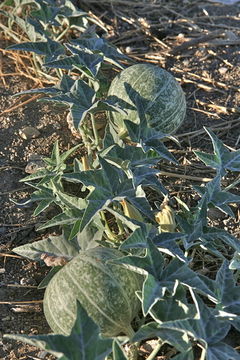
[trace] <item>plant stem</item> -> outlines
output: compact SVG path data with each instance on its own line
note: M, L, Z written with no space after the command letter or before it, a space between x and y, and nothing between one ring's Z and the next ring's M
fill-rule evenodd
M104 231L107 236L110 240L115 241L113 242L117 241L116 235L113 233L109 226L106 218L105 215L104 211L100 211L100 215L104 223L105 229Z
M91 144L89 142L85 132L84 128L80 127L80 132L82 139L83 142L87 150L89 156L92 152L91 147Z
M116 216L116 221L118 228L118 236L120 236L124 234L125 233L124 228L122 221L118 218ZM113 205L113 209L117 211L119 211L120 210L121 212L121 207L119 203L120 202L115 202Z
M238 177L235 181L224 189L226 191L230 190L232 188L238 184L239 182L240 184L240 178Z
M64 32L60 33L60 35L54 40L59 41L61 39L62 39L63 36L68 32L69 28L70 27L66 27L63 31Z
M202 349L200 360L205 360L206 356L206 349L201 346L200 346Z
M148 360L154 360L157 354L162 346L162 343L159 339L158 343L147 359Z
M99 138L98 131L97 131L95 119L93 114L91 112L90 114L91 118L91 122L94 136L95 140L95 144L98 149L99 147L99 142L100 144Z
M138 352L139 342L134 342L136 343L131 343L129 347L128 356L128 360L137 360L138 358ZM129 338L129 339L133 338L133 337L135 334L134 330L132 329L131 325L126 329L124 331Z

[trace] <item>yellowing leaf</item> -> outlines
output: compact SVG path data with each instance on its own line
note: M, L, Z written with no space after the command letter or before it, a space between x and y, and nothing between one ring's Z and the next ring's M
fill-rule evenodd
M128 216L129 218L134 219L139 221L143 221L143 218L141 214L138 210L137 208L127 201L128 200L123 199L121 202L121 204L123 208L124 215Z
M155 215L155 218L157 222L160 226L159 228L160 232L175 232L176 226L174 210L168 205L168 198L166 197L160 207L161 210Z

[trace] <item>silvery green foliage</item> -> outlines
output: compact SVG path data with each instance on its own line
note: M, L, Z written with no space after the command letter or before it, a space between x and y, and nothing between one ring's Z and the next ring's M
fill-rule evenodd
M193 151L206 165L211 167L217 170L218 174L222 176L226 175L226 170L236 171L240 171L240 150L232 151L228 150L228 149L216 135L210 129L204 128L210 137L213 145L214 150L214 154L210 154L197 151Z
M69 336L51 334L47 335L30 336L22 335L5 335L5 338L21 341L45 350L54 355L61 360L104 360L108 354L112 351L112 345L113 341L110 339L105 339L101 338L99 328L87 314L83 307L78 302L77 307L77 312L76 321ZM114 345L114 350L115 349L116 345Z
M194 186L200 198L195 207L177 212L177 230L173 233L159 233L154 210L149 200L148 191L152 190L161 198L169 193L160 181L156 167L162 160L177 163L162 141L167 135L147 126L142 100L137 94L133 94L135 107L141 121L137 125L125 119L129 137L138 146L126 145L110 127L106 131L101 150L97 153L90 170L85 170L77 157L70 164L68 159L73 156L78 146L60 155L58 143L54 145L50 158L45 159L45 166L33 174L22 179L34 189L31 199L20 206L38 202L33 215L40 215L51 205L57 205L58 214L39 228L47 229L58 225L63 235L48 236L44 239L14 248L16 253L39 262L43 253L54 257L63 256L70 262L79 252L98 245L119 248L126 255L114 262L144 275L145 279L141 290L136 293L142 304L141 318L145 324L141 326L136 325L136 333L130 341L137 341L155 338L174 347L178 353L172 359L179 360L194 360L193 347L199 343L206 353L206 360L240 360L240 354L224 341L231 327L240 332L240 306L238 278L239 262L240 247L239 240L225 230L210 226L208 219L208 209L216 207L227 215L234 216L231 203L238 203L240 197L222 185L222 179L229 171L236 172L240 170L240 150L230 151L211 130L205 129L213 142L214 154L196 151L195 155L206 164L216 170L216 176L204 187ZM33 17L26 22L14 15L10 15L24 31L29 32L30 43L12 45L12 49L31 51L43 57L45 69L67 70L68 74L62 75L59 84L41 89L32 89L21 94L41 93L46 95L45 100L62 104L69 107L75 128L79 129L87 117L103 111L127 112L118 103L105 96L107 89L103 71L113 65L122 68L122 61L127 58L107 41L88 28L90 19L70 1L61 1L59 6L52 0L37 0ZM101 360L111 353L114 360L126 359L121 339L102 339L98 328L79 304L75 324L69 337L61 335L43 335L31 337L9 335L14 339L24 341L44 349L62 360L88 359ZM205 276L196 271L194 253L213 258L218 268L216 278ZM64 36L60 29L64 20L70 26L82 31L81 37L63 45L57 38ZM106 222L101 216L103 212L114 218L116 224L121 225L121 230L111 242L106 236ZM120 203L124 198L140 212L143 220L132 219L123 213ZM44 289L60 267L53 268L39 286ZM52 25L60 30L57 36L51 33ZM77 194L67 190L73 185L78 187ZM14 0L12 6L30 2ZM72 70L80 75L77 79L71 76Z
M238 196L232 194L221 186L221 177L220 173L204 188L196 188L201 197L196 207L178 215L177 220L180 232L159 234L154 219L154 212L147 201L144 189L145 182L137 170L141 168L152 176L156 176L151 166L160 160L158 153L152 149L145 152L141 147L122 147L114 143L110 133L103 149L100 153L94 169L85 171L77 159L70 168L64 163L73 150L61 155L56 144L51 158L46 161L47 166L38 173L27 178L27 182L36 183L37 192L36 199L41 195L41 185L50 191L56 203L60 204L63 212L41 227L59 225L63 230L63 235L46 239L39 242L18 247L15 252L38 261L43 253L56 256L66 256L70 261L81 249L97 245L102 237L104 228L99 216L100 210L104 209L108 211L129 230L119 247L126 255L113 262L144 275L145 279L142 289L136 295L142 302L142 315L152 319L138 329L132 341L146 340L156 336L163 342L175 347L177 351L176 360L193 359L192 345L199 342L206 353L206 359L214 360L227 358L237 360L240 356L225 340L231 326L240 332L239 288L229 262L223 259L226 257L224 249L228 249L226 254L234 256L240 252L239 242L235 237L224 230L208 226L207 218L209 207L215 206L220 208L232 201L238 201ZM185 253L202 247L206 253L212 254L222 262L215 279L196 273L191 265L195 261ZM146 222L129 218L110 205L116 203L122 198L127 199L139 209ZM89 192L85 198L67 194L61 185L63 180L85 186ZM119 344L114 341L113 355L117 359L124 358L125 354ZM50 279L59 269L53 270L39 287L46 287ZM48 348L45 341L43 347L55 352L57 348ZM189 294L191 294L193 301L189 301ZM203 299L208 299L207 305Z
M71 151L61 156L56 144L51 158L46 161L47 167L26 180L41 181L37 187L37 195L41 189L41 183L54 194L55 200L62 205L63 212L42 227L60 224L63 228L63 236L54 237L31 244L21 246L15 249L17 253L38 260L43 252L56 256L63 255L73 257L88 243L94 245L94 238L100 240L103 234L98 216L100 210L107 209L131 230L120 246L127 256L114 261L120 265L144 275L145 279L142 289L137 295L142 303L142 313L151 317L152 321L139 328L132 341L137 341L156 337L176 348L178 352L176 359L193 359L192 346L194 342L201 343L206 352L206 358L212 360L228 358L236 360L240 358L239 354L223 341L232 326L238 331L240 330L239 297L239 290L228 261L224 260L224 247L231 249L232 254L240 252L238 241L226 231L208 226L207 211L210 206L222 206L223 202L238 201L238 197L221 188L221 177L219 173L204 189L197 188L201 197L196 207L187 213L178 215L177 220L181 232L158 234L154 219L154 212L148 204L144 193L139 187L143 178L139 177L138 167L150 172L150 176L155 176L155 172L150 170L157 160L159 155L151 149L146 152L141 148L132 148L129 144L125 148L113 143L110 136L96 164L96 169L83 171L81 163L76 160L73 167L67 167L64 163ZM184 254L183 249L202 248L220 259L222 263L215 280L197 273L191 267L192 259ZM147 223L128 218L109 205L122 198L126 198L141 211ZM89 192L86 198L82 199L66 194L60 184L63 179L68 182L73 182L85 185ZM113 353L116 358L125 356L121 348L115 343ZM45 287L58 268L40 285ZM212 303L211 307L207 306L202 299L207 299ZM188 291L194 298L193 303L189 302ZM51 178L51 187L47 182ZM138 186L133 186L136 181ZM198 292L203 298L198 297Z

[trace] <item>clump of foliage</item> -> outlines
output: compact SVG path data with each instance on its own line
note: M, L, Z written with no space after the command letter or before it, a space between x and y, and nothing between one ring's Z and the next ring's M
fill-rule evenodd
M153 359L165 343L175 349L174 360L194 360L194 350L199 347L201 360L239 360L240 354L224 340L231 330L240 331L240 294L238 280L240 245L238 240L226 230L210 226L208 219L208 209L216 207L229 216L235 216L229 204L240 202L240 197L229 191L230 187L224 187L222 181L228 172L240 172L240 151L230 151L210 129L205 129L211 139L214 150L213 155L195 151L195 155L207 165L215 170L215 177L204 187L192 187L200 196L194 208L188 208L181 199L177 199L181 205L175 215L167 200L172 196L159 181L157 166L163 161L178 162L161 141L170 135L148 126L142 97L136 93L132 99L139 122L127 121L127 111L122 103L106 95L110 84L105 72L114 69L122 70L127 59L120 51L90 29L68 43L61 46L55 33L54 41L48 33L44 46L46 53L41 53L44 68L62 70L61 82L52 87L31 90L27 93L41 92L47 95L44 100L57 102L68 106L72 124L80 134L86 149L86 155L69 163L68 158L73 155L79 146L60 154L58 143L54 145L51 156L44 161L46 166L22 180L35 189L29 202L38 202L33 216L41 215L50 205L58 208L58 214L40 226L40 230L58 226L62 233L13 249L16 253L36 261L51 262L52 268L38 288L49 288L58 279L59 298L65 290L66 282L61 281L65 269L70 269L70 264L87 251L100 248L119 252L119 257L94 259L94 265L98 261L119 267L119 272L127 269L142 278L142 282L134 293L142 308L132 325L132 332L103 336L94 312L95 323L89 315L91 310L76 294L76 287L71 286L67 290L76 302L72 329L68 334L58 333L37 336L7 335L7 337L27 342L47 351L62 360L87 359L137 359L139 343L156 337L159 343L148 359ZM215 278L203 275L195 268L195 259L201 255L203 267L205 257L211 258L218 266ZM127 140L122 139L113 127L109 118L112 112L126 114L125 124L128 132ZM91 277L91 271L82 274L94 283L96 294L101 294L103 282L98 281L98 273ZM41 41L29 44L19 44L11 47L38 52ZM102 135L97 128L98 116L104 116L107 123ZM159 211L147 195L150 190L162 203ZM42 0L36 2L47 5L53 21L54 7L52 1ZM61 51L57 53L47 45L53 42ZM126 355L124 347L127 342L133 344ZM111 306L119 300L111 293ZM78 282L71 271L72 282ZM68 315L64 313L63 317L68 321ZM121 310L117 313L121 320Z

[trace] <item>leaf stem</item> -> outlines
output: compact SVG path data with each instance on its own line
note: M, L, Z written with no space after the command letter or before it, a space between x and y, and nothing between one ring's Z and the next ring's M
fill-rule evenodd
M84 144L87 149L88 154L89 156L92 152L91 148L91 144L89 142L84 128L81 127L79 128L82 139L82 140Z
M104 210L100 211L100 215L102 220L103 220L105 229L104 231L108 238L109 239L115 242L117 241L116 235L113 233L108 224L104 211L102 211Z
M158 343L147 359L148 360L154 360L157 354L161 348L162 347L162 343L159 339Z
M94 116L92 113L90 113L91 119L92 128L95 140L95 144L98 150L100 150L99 146L100 142L100 141L98 133L96 126L96 124Z
M128 356L128 360L137 360L138 358L138 352L139 342L134 342L136 343L130 343L129 347ZM130 324L127 328L128 329L124 329L125 334L130 338L128 339L134 338L132 337L136 334Z
M206 356L206 349L204 347L200 346L202 350L200 360L205 360Z
M62 40L62 36L63 38L65 34L69 31L69 27L67 27L63 30L62 34L61 32L60 35L54 40L56 41L60 41L61 38Z

